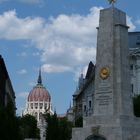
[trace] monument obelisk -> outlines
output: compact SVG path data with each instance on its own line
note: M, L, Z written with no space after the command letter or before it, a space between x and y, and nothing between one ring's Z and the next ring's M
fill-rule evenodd
M95 105L94 114L97 115L127 115L132 116L133 112L132 107L132 98L130 98L130 83L129 64L129 60L128 39L128 27L126 24L126 14L123 12L117 9L112 6L111 8L107 9L101 10L100 15L99 27L98 31L97 44L96 70L95 79L95 94L94 107Z
M94 108L93 116L89 117L85 117L83 122L84 124L83 128L77 128L73 129L73 136L72 140L140 140L140 119L134 117L133 113L132 98L130 95L130 85L129 62L128 38L128 27L126 24L126 14L120 10L114 7L115 0L109 0L112 5L110 8L104 9L100 11L100 16L98 32L97 41L97 53L96 60L95 83Z

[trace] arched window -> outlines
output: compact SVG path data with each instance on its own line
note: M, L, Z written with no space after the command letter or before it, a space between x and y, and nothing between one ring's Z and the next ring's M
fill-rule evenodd
M43 103L39 103L39 108L42 109L43 107Z
M35 109L39 108L38 107L38 103L35 103Z
M33 103L30 103L30 106L32 110L33 108Z
M91 99L89 102L89 109L91 109Z

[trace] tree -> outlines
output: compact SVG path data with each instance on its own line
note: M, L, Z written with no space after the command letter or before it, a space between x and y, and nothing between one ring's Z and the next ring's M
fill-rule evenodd
M46 139L49 140L57 140L58 138L58 120L57 115L55 112L54 115L50 116L52 115L48 114L47 113L46 118L47 125L46 132Z
M20 130L21 132L22 138L39 138L39 129L37 127L37 121L34 116L28 115L26 115L22 117L19 117L20 126Z
M66 117L62 117L64 118L60 118L59 121L59 140L71 140L72 134L72 126L73 126L71 122L68 121Z
M137 96L133 98L133 102L134 114L136 117L140 117L140 95Z
M14 107L12 103L13 102L8 102L8 103L6 107L0 106L0 139L3 140L22 140L21 136L20 135L19 126L19 122L16 116L15 117L15 112Z
M46 140L69 140L71 139L72 127L72 123L68 122L66 117L61 118L57 117L57 115L55 111L54 115L50 116L52 115L48 114L45 115L46 117L47 126L46 131Z
M80 116L76 118L75 123L75 127L83 127L83 118L84 117Z

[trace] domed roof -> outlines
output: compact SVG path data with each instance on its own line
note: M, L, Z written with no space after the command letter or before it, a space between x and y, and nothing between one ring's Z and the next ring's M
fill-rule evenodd
M42 82L41 73L41 69L39 72L38 82L36 86L31 90L28 96L28 100L29 102L32 101L46 101L50 102L51 98L49 93L45 87L43 86Z

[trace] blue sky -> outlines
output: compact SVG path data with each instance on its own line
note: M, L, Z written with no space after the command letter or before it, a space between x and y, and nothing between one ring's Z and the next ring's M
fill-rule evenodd
M77 84L77 80L81 72L85 72L89 61L93 61L95 64L96 50L96 39L97 35L96 28L98 26L99 14L100 9L109 7L108 0L0 0L0 53L3 57L5 61L16 95L17 113L20 114L21 110L24 109L27 96L31 89L36 85L38 74L38 70L41 65L42 69L43 84L46 86L52 97L52 103L58 114L65 113L69 105L72 100L72 96L76 88ZM140 14L139 9L140 1L138 0L132 1L117 0L116 7L126 12L127 14L127 22L130 27L129 31L140 31Z

